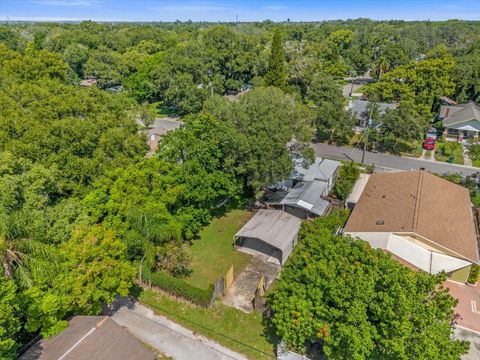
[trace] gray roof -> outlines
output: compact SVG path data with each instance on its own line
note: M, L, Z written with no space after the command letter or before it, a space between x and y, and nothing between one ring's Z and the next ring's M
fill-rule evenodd
M443 125L446 127L458 124L469 121L474 120L480 121L480 106L472 101L464 104L451 106L452 105L442 105L440 109L439 118L443 118ZM447 114L447 109L448 111L448 117Z
M294 170L292 176L293 179L307 181L320 180L327 181L332 178L337 170L341 164L340 162L328 159L323 159L319 157L316 158L313 164L306 168L302 165L303 158L297 156L294 160Z
M323 215L330 204L327 200L321 198L321 196L326 195L327 189L327 185L325 182L314 180L314 181L298 183L287 195L281 202L281 204L299 207L307 210L317 215Z
M291 249L293 241L297 235L301 225L301 220L294 216L280 210L267 210L261 209L235 234L234 238L242 237L255 238L263 241L278 249L282 250L284 254L289 252Z
M49 339L39 341L20 357L21 360L45 360L62 358L66 360L116 359L129 360L143 359L150 360L156 359L156 355L142 343L125 329L109 318L102 316L77 316L71 319L68 326L65 330Z
M369 101L363 100L352 100L349 105L349 109L357 118L365 120L368 119L368 112L367 106L368 108ZM396 104L384 103L375 103L379 106L379 110L380 114L384 114L387 110L392 110L396 108Z

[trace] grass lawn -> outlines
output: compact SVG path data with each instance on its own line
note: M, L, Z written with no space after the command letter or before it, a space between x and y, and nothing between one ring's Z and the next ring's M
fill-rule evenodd
M185 280L195 286L203 288L207 288L210 283L214 283L219 276L225 275L233 263L235 275L241 272L251 259L250 255L235 250L232 244L234 235L251 217L253 213L243 210L232 210L222 217L216 218L206 227L200 233L200 239L194 240L192 245L187 250L192 259L191 266L193 271L192 275Z
M420 157L422 154L423 149L422 148L422 142L416 141L414 141L409 143L402 142L401 141L397 148L401 149L399 153L403 156L416 157Z
M472 165L475 167L480 167L480 160L472 160Z
M177 115L178 111L175 109L168 106L162 101L156 101L158 102L153 102L152 105L154 108L156 112L158 117L166 117L172 115Z
M464 165L463 150L462 146L459 142L454 142L438 141L436 144L435 159L438 161L447 162L450 156L454 157L453 163Z
M262 322L262 317L258 312L246 313L224 305L218 302L208 309L194 306L177 300L167 295L154 292L149 290L145 290L140 294L139 301L150 307L156 313L164 316L198 333L217 341L219 343L233 350L244 354L251 359L265 360L270 359L275 359L274 348L274 344L268 341L269 336ZM194 353L191 358L195 358Z

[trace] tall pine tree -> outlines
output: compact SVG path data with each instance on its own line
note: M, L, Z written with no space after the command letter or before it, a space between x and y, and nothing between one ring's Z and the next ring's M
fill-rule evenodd
M268 70L265 76L265 81L266 85L270 86L274 86L283 89L285 85L285 69L284 60L285 56L283 44L282 39L282 33L277 29L274 33L272 42L271 51L269 62Z

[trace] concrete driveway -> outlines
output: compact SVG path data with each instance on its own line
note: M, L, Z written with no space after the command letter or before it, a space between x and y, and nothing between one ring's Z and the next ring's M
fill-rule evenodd
M171 357L176 360L190 360L194 359L203 360L248 360L245 356L237 353L205 337L198 335L174 322L162 316L155 315L152 310L136 302L132 308L122 307L111 317L115 322L128 329L128 331L140 340L156 349L165 355Z
M461 357L462 360L476 360L480 359L480 333L471 331L460 327L456 327L454 337L461 340L466 340L470 342L469 352Z
M281 266L268 261L269 257L257 254L253 256L250 262L242 272L237 277L227 291L221 301L226 305L236 308L245 312L249 312L253 311L253 301L258 284L262 276L266 276L267 282L267 288L275 278L276 274L280 271Z

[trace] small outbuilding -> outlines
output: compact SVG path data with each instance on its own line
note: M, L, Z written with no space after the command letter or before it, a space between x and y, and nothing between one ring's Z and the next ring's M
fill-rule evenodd
M234 235L234 242L237 249L244 252L252 254L262 254L270 257L269 261L277 262L284 265L288 257L297 243L298 234L301 224L301 219L280 210L267 210L261 209Z

